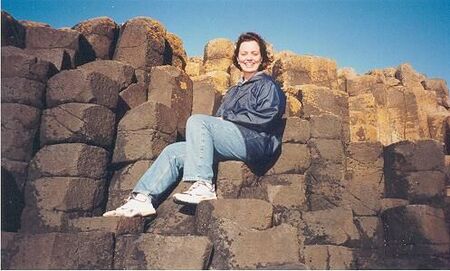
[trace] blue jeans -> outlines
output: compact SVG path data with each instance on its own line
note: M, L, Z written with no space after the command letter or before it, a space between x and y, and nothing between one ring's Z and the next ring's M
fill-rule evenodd
M234 123L213 116L196 114L190 117L187 121L186 128L186 142L178 142L168 145L161 153L149 169L144 174L140 179L133 190L133 192L148 195L156 199L178 180L181 171L183 168L183 181L198 181L202 180L211 183L214 175L213 169L213 165L219 161L230 160L236 160L245 161L246 157L246 148L244 139L238 127Z

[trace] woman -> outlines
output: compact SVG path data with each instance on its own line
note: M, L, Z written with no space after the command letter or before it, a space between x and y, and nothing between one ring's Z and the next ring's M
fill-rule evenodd
M122 206L112 211L106 212L103 216L148 216L156 213L155 209L152 204L162 194L177 181L183 168L183 181L195 182L188 190L182 193L177 193L173 197L176 202L183 204L197 204L204 200L212 200L217 198L213 181L213 165L219 161L230 160L240 160L251 166L269 161L279 149L281 145L281 137L280 130L282 113L284 113L286 99L282 91L270 76L266 75L263 70L271 63L264 40L257 34L249 32L241 35L237 42L233 58L233 64L242 71L242 79L237 85L230 88L224 97L222 103L215 116L201 115L193 115L188 119L186 127L186 141L174 143L166 147L147 171L139 180L127 202Z

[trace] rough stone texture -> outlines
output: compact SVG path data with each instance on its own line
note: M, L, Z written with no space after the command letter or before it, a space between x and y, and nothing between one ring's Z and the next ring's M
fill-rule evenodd
M25 48L25 29L23 25L12 17L10 14L2 10L1 13L1 46L13 46L21 48Z
M166 34L166 30L161 23L153 19L146 17L137 17L127 21L121 26L119 38L113 58L115 60L129 64L135 68L150 71L151 67L165 64L164 61L164 56L166 49L166 43L165 38Z
M17 103L31 106L42 109L43 105L43 100L45 93L46 85L38 81L17 77L12 77L8 78L2 78L1 83L1 103Z
M2 122L1 131L2 135L1 150L2 158L6 158L12 160L28 162L31 159L34 152L34 142L39 124L40 118L40 111L33 107L25 105L13 103L2 103L1 109L2 117Z
M384 245L384 238L383 225L380 218L376 216L358 216L354 218L354 222L359 232L361 239L360 247L375 248L382 248Z
M411 88L417 87L419 88L423 88L422 84L421 83L425 77L425 76L416 72L409 63L405 63L398 66L396 71L395 76L402 84L404 86Z
M441 107L442 111L439 111L435 113L432 113L428 114L428 123L429 127L430 137L431 138L437 141L445 143L446 145L450 145L448 143L447 123L450 122L450 111L446 110Z
M155 159L163 149L169 144L175 141L176 127L177 120L175 114L171 109L164 105L159 103L154 103L149 101L129 111L121 120L118 125L116 144L112 161L114 163L133 162L139 160L151 160Z
M24 78L37 81L44 83L52 76L57 73L57 69L53 63L43 60L38 59L37 57L26 53L27 52L17 47L9 46L2 46L1 59L1 70L2 68L1 77L2 79L12 77L17 77Z
M302 85L300 89L302 96L303 111L304 117L309 117L312 115L319 115L322 113L326 113L334 115L343 118L342 122L348 121L349 112L348 109L348 98L347 94L330 89L325 87L321 87L313 85Z
M27 232L38 232L59 231L64 230L67 224L67 219L75 217L88 215L98 211L104 201L105 180L97 180L85 178L67 177L55 177L51 178L41 178L27 184L25 193L26 205L22 217L22 226L21 230Z
M307 210L306 185L303 175L291 174L292 175L300 177L293 180L289 179L291 183L282 185L274 184L267 184L267 190L268 200L274 207L276 211L281 210L291 209L302 210Z
M196 205L182 205L178 204L173 201L173 194L185 191L192 185L192 182L184 182L182 180L167 198L164 196L157 201L165 200L157 207L157 216L151 223L146 232L150 233L166 235L199 235L196 231L195 222Z
M170 64L182 70L185 70L187 58L187 55L184 49L183 42L178 36L173 33L167 32L166 39L170 46L172 50L172 58Z
M100 179L106 177L106 168L109 155L107 151L101 148L80 143L71 143L67 144L61 144L45 146L38 151L30 163L28 175L28 180L35 180L42 177L82 177L96 179Z
M120 92L131 84L137 81L135 70L131 65L117 61L111 60L96 60L98 61L91 62L83 65L78 68L88 73L99 73L103 75L109 79L117 83L119 86Z
M191 78L195 76L198 76L203 73L202 70L202 65L203 61L202 57L197 57L190 57L187 62L185 69L186 72Z
M208 261L212 252L212 244L206 237L194 236L165 236L153 234L143 234L139 235L126 235L118 237L116 243L116 247L114 257L114 269L206 269Z
M329 114L322 114L318 116L315 115L311 116L310 120L311 132L311 137L314 138L339 139L342 138L342 132L343 126L342 128L341 118L337 116Z
M296 97L289 93L287 93L286 96L286 103L285 116L290 117L302 117L302 112L303 106L300 100Z
M203 68L204 72L217 71L228 71L229 66L232 64L232 60L234 49L234 43L230 40L221 38L211 40L205 45L204 52L203 60L204 60L203 64Z
M150 75L150 84L148 90L148 101L157 102L165 105L173 110L176 116L177 124L177 130L181 135L185 135L186 123L187 119L191 115L193 95L193 87L192 82L188 75L178 68L171 66L160 66L152 68Z
M340 68L337 70L338 82L339 90L344 92L348 92L347 87L348 81L358 76L356 72L353 68L345 67L344 68Z
M92 103L105 106L113 110L116 108L118 99L119 85L101 73L84 71L83 69L77 69L75 70L63 71L51 78L48 82L46 101L48 107L54 107L60 104L73 102L84 103Z
M69 49L60 48L40 49L35 49L25 48L25 51L29 54L34 55L41 59L48 61L55 65L58 70L65 70L75 68L75 54L76 54L75 50Z
M304 221L304 226L299 229L300 233L305 237L305 245L321 244L344 245L350 245L360 240L360 235L353 221L353 215L351 209L340 207L325 210L306 212L303 213L302 218Z
M41 146L45 145L61 143L85 143L107 148L113 143L115 123L115 114L110 110L103 106L92 104L68 103L49 109L43 111L40 129L40 142Z
M305 260L305 264L312 269L317 270L332 270L351 269L355 269L355 264L354 253L352 249L343 246L321 245L307 245L304 249Z
M251 229L261 230L269 228L272 224L272 217L273 209L271 204L265 201L254 199L219 199L212 201L203 201L198 205L196 213L196 228L197 232L203 235L209 235L210 232L215 230L216 222L222 219L229 220L243 227Z
M192 77L193 85L193 93L192 110L192 114L199 114L214 115L216 112L220 104L222 96L221 93L221 89L218 88L214 81L213 77L206 75L202 75L204 76Z
M4 157L2 157L1 162L1 168L2 172L5 171L5 172L10 178L14 180L14 190L18 190L22 194L24 189L27 175L28 162L23 162L10 160Z
M119 170L115 171L110 182L108 194L107 211L116 209L123 204L125 199L129 196L133 189L136 184L141 177L151 165L153 161L145 160L141 160L127 166Z
M381 200L381 204L380 213L381 213L388 209L397 207L401 206L405 206L409 204L409 201L404 199L392 198L384 198Z
M300 143L304 144L310 139L311 135L311 126L309 121L296 117L289 117L287 118L286 119L286 123L283 135L282 142L285 143Z
M265 268L277 265L291 264L295 264L299 262L299 244L295 227L285 224L262 231L248 229L226 220L217 221L218 225L217 230L209 236L213 239L215 249L210 269L250 269Z
M282 152L275 164L266 174L271 175L275 174L292 173L304 173L311 163L311 157L309 149L306 144L285 143L282 147Z
M52 54L48 52L54 51L59 52L62 48L67 53L70 59L70 68L74 68L95 59L95 53L87 42L86 38L77 31L70 29L54 29L50 27L34 26L26 26L26 32L25 45L28 50L30 50L40 58L47 60L46 58L49 57L48 61L52 62ZM57 68L61 63L54 63Z
M23 186L25 179L24 172L26 168L20 168L20 166L27 166L27 163L13 162L2 159L1 178L1 227L2 231L7 231L16 232L20 227L20 219L21 213L24 207ZM9 167L5 168L7 164ZM19 170L23 172L16 172ZM16 164L20 164L17 167Z
M388 197L408 199L411 203L438 203L442 201L444 195L445 183L444 162L445 160L442 143L432 140L422 140L417 142L405 141L393 144L385 148L386 195Z
M336 62L332 60L315 56L295 55L290 55L276 60L273 66L273 74L276 80L284 87L297 85L310 84L327 87L333 89L338 89L337 71Z
M218 163L217 180L217 187L216 189L218 198L239 198L242 187L248 186L254 184L257 180L257 176L253 174L249 168L243 162L237 161L223 161Z
M425 205L408 205L389 209L382 213L382 219L385 233L385 237L388 249L397 254L420 255L425 255L429 254L434 255L448 255L450 248L450 239L448 229L448 225L446 225L443 210L439 208L435 208Z
M111 59L113 55L117 40L118 37L119 27L111 18L105 17L99 17L80 22L71 28L83 34L94 51L97 59Z
M30 234L14 234L8 244L6 249L2 253L2 268L9 269L112 269L114 249L114 242L112 233L93 232L91 233L79 233L75 234L69 233L49 233L32 235ZM2 242L2 249L3 251L3 240Z
M145 219L141 217L128 218L122 217L82 217L69 220L67 230L73 232L92 232L96 231L107 232L112 232L117 236L125 234L138 234L144 232L144 225Z
M426 79L421 82L423 86L426 90L433 91L435 92L438 99L437 101L439 105L441 105L448 109L450 107L449 98L449 90L446 81L442 79Z
M118 107L124 111L128 111L128 110L136 107L146 102L147 100L148 91L148 87L144 84L140 83L133 83L125 89L119 93L119 103Z
M370 93L366 93L351 97L349 97L350 133L351 141L356 142L361 141L359 142L375 141L379 139L384 137L384 135L380 134L382 129L379 128L379 120L384 116L382 111L376 106L374 96Z

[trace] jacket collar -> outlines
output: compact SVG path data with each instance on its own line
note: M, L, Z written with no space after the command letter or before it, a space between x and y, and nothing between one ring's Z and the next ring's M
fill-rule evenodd
M260 80L264 77L265 74L264 71L261 71L257 72L249 79L245 81L243 77L239 80L238 85L240 86L244 84L249 83Z

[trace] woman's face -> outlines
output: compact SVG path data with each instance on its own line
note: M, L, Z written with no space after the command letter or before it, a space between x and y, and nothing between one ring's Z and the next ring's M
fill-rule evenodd
M238 61L243 72L248 74L257 72L262 60L261 54L260 52L260 48L257 42L255 41L245 41L240 44L240 46L238 56Z

